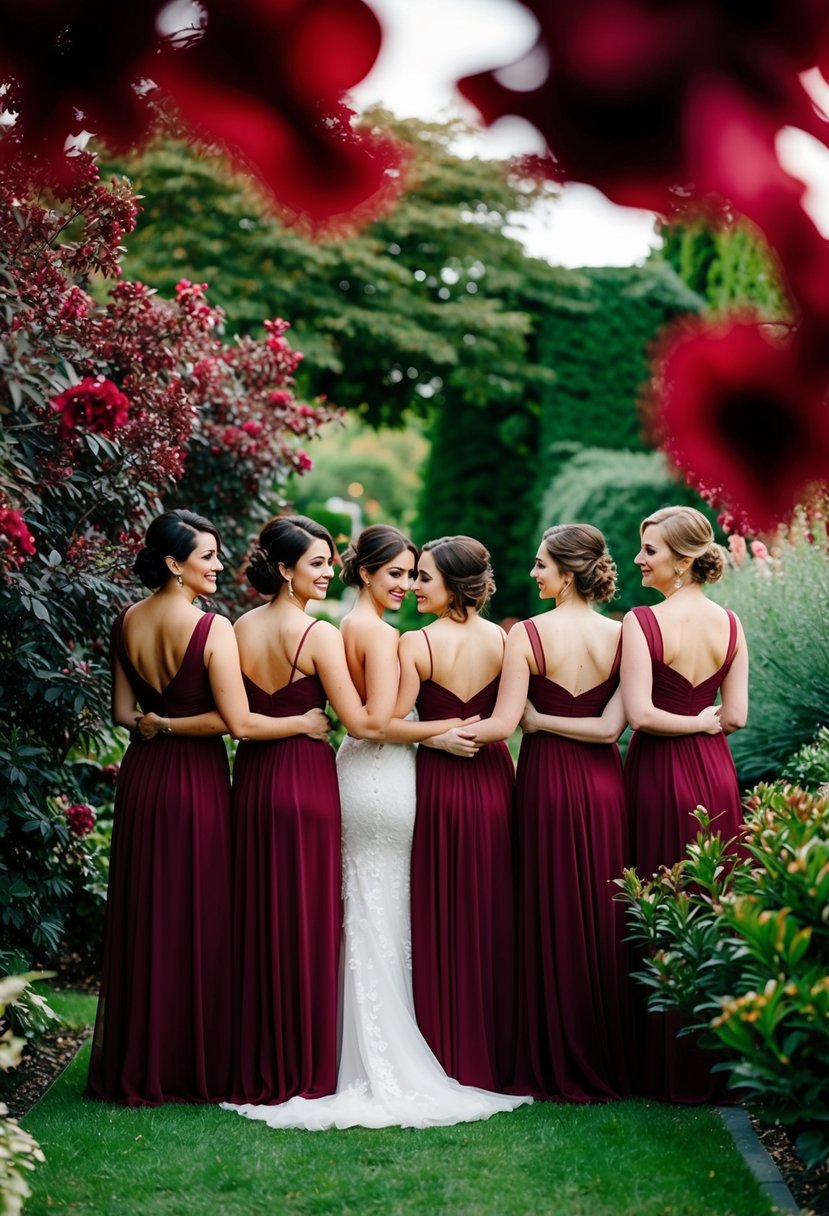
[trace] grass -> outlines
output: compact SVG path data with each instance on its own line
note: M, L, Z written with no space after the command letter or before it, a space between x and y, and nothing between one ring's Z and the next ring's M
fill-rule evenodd
M40 1143L47 1159L31 1178L33 1194L25 1209L27 1216L59 1212L68 1216L265 1216L366 1216L452 1212L467 1216L522 1216L526 1213L549 1213L558 1216L768 1216L773 1210L745 1165L716 1111L637 1102L581 1107L539 1103L485 1122L417 1131L399 1129L334 1131L318 1133L275 1131L216 1108L177 1106L132 1111L83 1099L89 1043L23 1122ZM93 998L59 994L53 1002L91 1021Z

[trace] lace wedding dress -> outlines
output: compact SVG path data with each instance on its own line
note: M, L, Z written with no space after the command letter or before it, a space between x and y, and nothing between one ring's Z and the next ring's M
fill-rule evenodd
M331 1128L401 1126L418 1128L484 1119L498 1112L508 1111L532 1099L493 1093L461 1084L447 1076L416 1026L412 993L409 866L415 810L415 748L407 745L377 743L346 737L337 756L343 823L344 962L342 1043L336 1093L317 1099L295 1097L280 1105L233 1105L226 1108L274 1127L319 1130Z

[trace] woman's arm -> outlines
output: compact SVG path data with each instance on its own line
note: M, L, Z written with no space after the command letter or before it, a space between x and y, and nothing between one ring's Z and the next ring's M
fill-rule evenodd
M621 686L625 715L632 728L656 735L671 737L700 733L719 734L722 730L719 706L708 706L697 715L679 715L655 707L652 700L652 661L645 636L634 613L629 612L623 620L623 644L621 668Z
M463 725L460 718L432 721L409 720L407 716L414 706L422 681L428 679L428 657L427 644L420 630L403 634L399 641L398 652L400 675L396 702L393 716L381 734L373 736L392 742L418 743L439 736L449 729Z
M137 699L131 685L117 656L113 653L112 660L112 718L114 723L131 731L136 728L142 716L142 711L138 708Z
M748 691L749 659L747 645L742 626L738 619L737 623L738 635L737 648L734 655L731 666L721 686L720 719L724 733L728 734L742 728L746 725L748 713Z
M162 717L150 711L138 720L137 727L144 739L150 739L159 733L195 737L207 737L229 733L228 725L216 711L189 717ZM313 739L326 741L331 727L330 720L320 708L313 708L303 714L272 718L266 715L250 714L250 731L262 730L268 732L262 738L273 739L305 734ZM254 734L246 734L242 738L253 738Z
M617 741L627 725L621 687L619 687L609 701L601 717L569 717L541 714L528 701L520 724L524 733L533 733L539 731L547 731L573 740L591 743L612 743Z

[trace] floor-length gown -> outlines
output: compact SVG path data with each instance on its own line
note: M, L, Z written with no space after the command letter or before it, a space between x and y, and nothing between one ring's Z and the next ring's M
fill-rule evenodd
M418 1024L445 1071L465 1084L501 1091L513 1086L516 1014L515 955L513 764L505 742L484 744L472 759L422 746L417 752L417 809L412 848L412 933L414 998ZM420 687L416 706L421 721L492 714L497 697L499 676L465 702L430 677Z
M269 741L243 741L237 749L233 786L235 899L234 954L234 1035L236 1054L233 1101L244 1103L282 1103L295 1095L316 1096L333 1093L337 1075L337 1030L341 919L340 805L334 752L328 743L300 735ZM273 717L302 714L314 707L324 708L327 696L317 675L296 676L299 656L313 620L299 642L288 682L270 694L244 676L251 711Z
M221 737L199 738L161 733L149 741L135 739L127 749L118 774L112 840L101 989L88 1080L89 1095L130 1105L156 1106L166 1101L196 1102L217 1101L230 1092L232 1059L230 987L231 953L230 784L226 752ZM113 624L112 647L142 708L165 717L195 716L215 709L203 656L214 613L199 618L179 669L161 693L138 675L125 649L122 634L125 609Z
M671 866L685 857L685 849L700 828L692 813L699 804L705 807L725 841L738 836L743 815L737 777L726 735L701 733L677 736L656 736L638 730L632 737L626 758L625 779L633 832L633 860L640 876L647 879L663 865ZM721 1075L709 1072L717 1057L712 1052L698 1048L687 1036L676 1037L683 1020L677 1015L648 1014L644 1019L643 1070L639 1089L647 1096L682 1103L701 1103L720 1100L725 1086ZM736 617L728 610L730 633L726 657L721 667L706 680L696 685L663 661L663 644L658 619L649 607L633 608L645 636L651 656L653 677L652 698L655 707L678 715L695 715L712 704L733 660L737 642Z
M580 1102L624 1096L630 1089L630 1057L633 1032L631 993L623 909L614 897L613 881L629 863L626 804L621 761L616 744L587 743L540 731L523 736L517 768L516 795L518 848L517 885L519 896L519 1023L515 1088L542 1098ZM545 675L547 662L535 622L525 622L540 675L530 677L529 699L539 713L572 718L600 716L618 686L621 645L608 679L576 696Z
M415 813L414 747L345 738L337 755L343 828L344 957L342 1043L336 1094L311 1100L297 1096L281 1106L244 1105L233 1109L276 1128L319 1130L330 1128L402 1126L419 1128L487 1118L496 1112L511 1110L524 1100L462 1086L446 1075L417 1028L412 998L409 893L411 839Z

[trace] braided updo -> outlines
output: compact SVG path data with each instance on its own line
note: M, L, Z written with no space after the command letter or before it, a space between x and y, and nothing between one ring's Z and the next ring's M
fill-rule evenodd
M612 600L616 594L617 568L607 549L605 538L600 530L589 524L574 523L555 525L544 532L542 541L549 555L561 571L573 574L576 591L582 598L595 603L602 603Z
M721 578L726 566L724 551L715 541L711 523L701 511L689 506L668 506L657 511L643 521L640 527L640 536L648 526L658 526L666 543L677 557L687 557L692 559L690 570L692 580L698 583L714 582Z
M332 560L336 557L336 549L330 533L322 525L303 515L276 516L266 523L259 536L258 547L250 559L246 574L251 585L263 595L276 595L286 581L279 569L280 564L291 569L314 540L324 540L328 545Z
M155 590L165 585L173 575L164 558L171 557L181 563L185 562L195 548L198 533L207 533L213 536L216 542L217 550L221 548L221 540L216 526L203 517L185 509L176 509L163 513L151 522L145 536L145 547L140 550L133 563L133 571L146 587Z
M364 529L357 540L348 546L341 557L342 565L340 577L347 586L359 587L363 584L360 575L361 568L372 574L390 562L404 549L408 550L412 557L412 567L417 565L418 551L415 545L398 529L390 525L370 525Z
M488 551L480 542L469 536L459 535L430 541L423 545L422 552L429 551L450 595L450 615L454 620L466 621L470 609L481 611L496 589Z

